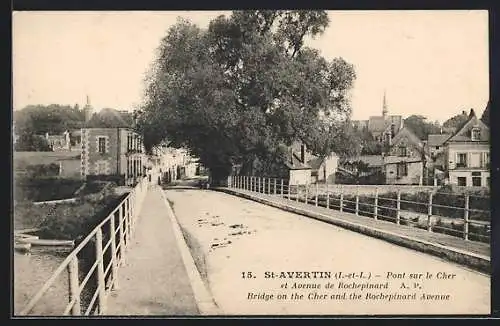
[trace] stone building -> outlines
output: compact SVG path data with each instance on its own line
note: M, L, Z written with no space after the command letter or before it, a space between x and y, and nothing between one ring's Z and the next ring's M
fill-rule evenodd
M145 166L146 160L142 137L131 129L127 128L83 128L81 132L82 142L81 146L82 150L81 155L81 175L85 178L97 178L110 177L116 180L121 184L132 185L142 176L146 175Z

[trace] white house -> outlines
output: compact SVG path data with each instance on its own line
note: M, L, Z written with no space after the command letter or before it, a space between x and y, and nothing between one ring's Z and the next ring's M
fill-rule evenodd
M445 142L445 149L446 169L449 183L460 186L465 186L488 187L490 183L490 160L489 127L476 117L474 110L471 110L468 120Z

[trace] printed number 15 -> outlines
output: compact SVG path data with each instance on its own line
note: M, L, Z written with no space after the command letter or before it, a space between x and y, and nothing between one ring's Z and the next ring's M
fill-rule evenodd
M253 272L242 272L242 278L255 278L255 276L251 273Z

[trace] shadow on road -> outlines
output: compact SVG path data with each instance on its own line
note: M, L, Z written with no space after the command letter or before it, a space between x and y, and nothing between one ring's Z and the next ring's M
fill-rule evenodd
M162 189L192 189L190 190L197 189L205 189L208 181L207 177L195 177L193 178L188 178L179 180L175 180L167 184L162 184Z

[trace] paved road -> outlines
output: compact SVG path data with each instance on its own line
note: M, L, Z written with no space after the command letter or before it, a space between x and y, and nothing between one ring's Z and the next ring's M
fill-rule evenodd
M171 188L164 191L171 203L202 275L204 275L215 300L223 314L356 314L360 315L381 314L485 314L490 312L490 277L431 256L339 228L328 224L223 193L208 190ZM292 278L279 278L287 275L280 272L310 272L301 274L294 273ZM254 277L248 278L248 273L243 279L243 272L251 272ZM341 279L334 278L338 272L343 273ZM428 273L432 274L432 279L426 279ZM293 289L294 284L300 288Z

